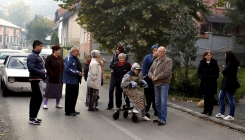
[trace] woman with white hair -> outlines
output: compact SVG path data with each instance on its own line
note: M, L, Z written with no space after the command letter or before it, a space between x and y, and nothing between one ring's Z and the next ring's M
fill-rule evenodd
M103 77L104 67L105 59L102 59L102 61L100 61L100 51L96 50L93 50L91 53L91 57L92 57L89 68L87 83L87 89L86 106L88 107L88 111L98 111L99 109L97 108L98 104L98 100L97 100L99 92L99 88L103 85Z

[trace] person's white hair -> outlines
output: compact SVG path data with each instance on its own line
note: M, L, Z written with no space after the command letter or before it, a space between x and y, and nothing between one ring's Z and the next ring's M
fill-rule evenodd
M100 55L100 51L98 50L93 50L91 53L92 58L96 58Z
M75 46L72 47L70 52L72 52L78 49L79 51L79 47Z
M123 57L125 58L126 55L124 53L120 53L118 56L118 58Z

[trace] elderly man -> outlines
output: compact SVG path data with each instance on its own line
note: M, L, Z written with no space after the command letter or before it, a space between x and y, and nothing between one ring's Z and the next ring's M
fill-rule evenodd
M166 124L167 112L168 91L170 85L172 74L172 61L170 58L166 57L166 51L165 47L161 46L162 47L159 47L157 51L158 55L158 58L155 59L148 73L149 78L151 79L154 84L155 96L155 101L156 107L158 114L158 120L153 120L153 122L158 122L158 124L159 126L164 125Z
M64 69L63 78L63 82L66 83L65 98L65 115L70 116L75 116L78 114L80 114L80 112L76 112L75 109L76 104L79 90L79 83L81 83L82 73L82 66L78 58L77 57L79 54L79 48L77 47L72 47L71 52L65 59Z

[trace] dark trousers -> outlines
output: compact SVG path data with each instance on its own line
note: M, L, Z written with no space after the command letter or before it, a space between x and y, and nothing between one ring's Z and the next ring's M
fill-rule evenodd
M109 93L109 99L108 108L113 108L114 106L114 101L113 103L114 96L113 98L114 92L114 91L116 84L115 86L114 76L115 75L111 74L110 82Z
M144 88L144 92L146 99L147 103L146 110L147 113L150 109L152 103L152 107L156 112L155 101L155 96L154 85L151 83L148 84L149 87L148 88Z
M121 87L121 82L117 82L119 83L116 83L116 106L117 108L121 108L122 102L122 95L123 91ZM125 101L129 108L129 105L130 107L129 98L126 98L125 94L124 97Z
M204 111L202 112L207 113L208 113L212 114L213 108L214 94L205 93L204 96Z
M37 118L38 113L40 109L40 107L42 103L43 98L42 94L40 90L39 84L40 80L32 80L31 82L30 80L32 91L32 93L30 101L29 110L29 117L32 118Z
M65 95L65 112L68 114L73 113L75 112L75 108L78 96L79 88L79 86L78 85L74 85L66 84Z

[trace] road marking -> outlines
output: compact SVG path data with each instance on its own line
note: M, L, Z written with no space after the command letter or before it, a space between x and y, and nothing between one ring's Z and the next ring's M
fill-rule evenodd
M114 126L129 136L135 140L142 140L142 139L133 134L127 130L120 126L114 122L112 121L108 118L103 115L99 115L100 117Z

